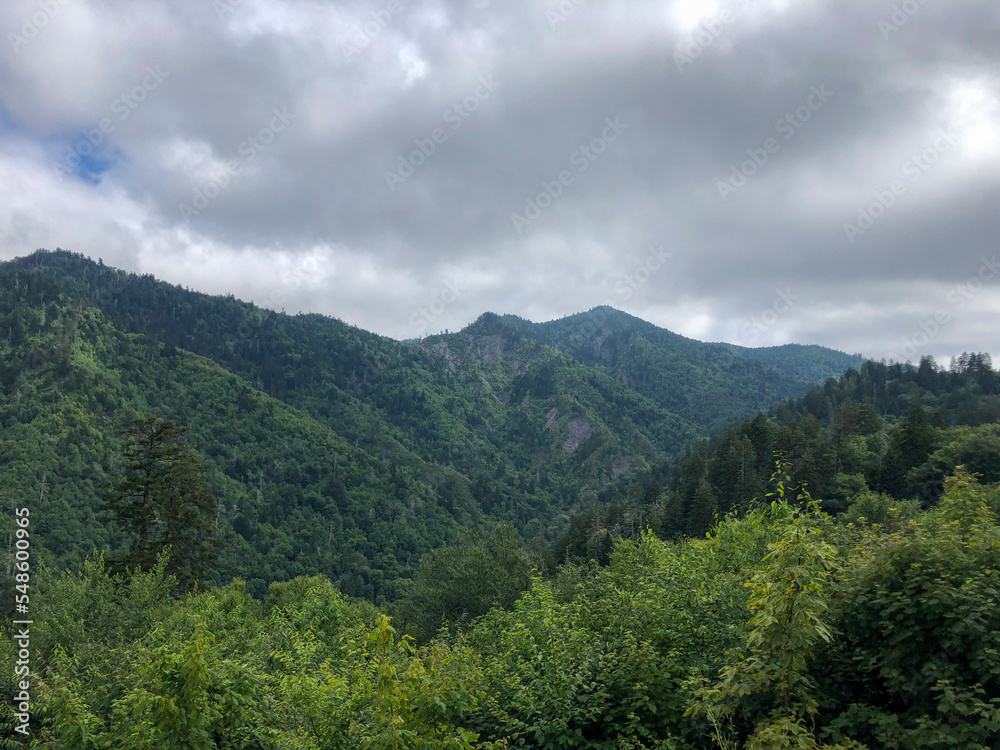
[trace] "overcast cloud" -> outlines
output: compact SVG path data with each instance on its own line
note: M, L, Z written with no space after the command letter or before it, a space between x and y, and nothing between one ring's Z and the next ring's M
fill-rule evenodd
M208 293L229 293L278 310L320 312L398 339L462 327L487 310L544 321L607 303L687 336L752 345L818 343L870 356L918 359L925 352L944 360L964 350L1000 352L1000 66L1000 4L993 0L718 0L552 0L2 0L0 21L0 258L58 246Z

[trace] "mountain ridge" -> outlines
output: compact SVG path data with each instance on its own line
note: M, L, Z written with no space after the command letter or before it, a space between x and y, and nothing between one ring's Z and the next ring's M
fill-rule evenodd
M588 311L543 323L534 323L519 316L485 313L459 333L508 328L571 355L580 362L617 378L658 405L687 419L698 422L710 430L720 428L739 418L801 393L803 389L862 365L863 358L816 345L788 345L755 349L728 344L701 342L659 327L632 315L607 306L599 306ZM717 375L722 372L743 377L750 392L734 393ZM665 382L686 393L698 393L696 398L681 397L664 387ZM705 418L706 402L714 402L718 407ZM440 334L427 339L437 342L458 334Z
M43 251L0 264L0 427L20 437L5 472L18 492L37 495L40 475L63 496L56 519L39 530L38 542L58 559L57 547L73 537L72 558L117 543L113 531L94 531L101 483L116 469L113 458L127 414L152 412L191 427L222 505L219 529L228 545L220 575L254 578L253 589L309 571L326 573L346 591L374 599L396 597L395 580L410 577L420 555L473 529L511 523L526 539L552 537L585 507L611 498L668 466L730 413L746 416L777 401L784 391L805 393L812 383L615 311L608 322L587 314L544 324L488 313L461 331L403 343L316 313L285 315L224 295L208 295L103 265L77 253ZM255 421L265 420L273 434L262 434Z

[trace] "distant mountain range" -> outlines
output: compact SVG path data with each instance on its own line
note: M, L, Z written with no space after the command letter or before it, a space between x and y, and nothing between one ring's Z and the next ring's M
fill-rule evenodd
M861 358L814 345L755 349L693 341L606 306L544 324L487 312L464 330L411 343L395 341L322 315L284 315L224 296L211 296L105 266L76 253L42 251L0 265L0 503L31 498L38 509L37 542L54 564L77 561L93 548L114 547L122 537L95 514L102 484L120 468L121 431L132 414L151 412L188 426L220 503L219 530L226 543L216 577L244 576L253 590L299 574L324 571L348 593L379 599L395 597L398 579L408 577L422 554L470 530L510 520L526 537L553 534L584 506L624 490L675 460L692 441L862 364Z

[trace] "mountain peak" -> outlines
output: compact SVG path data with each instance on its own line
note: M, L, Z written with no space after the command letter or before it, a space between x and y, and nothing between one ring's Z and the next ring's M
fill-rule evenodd
M461 333L480 335L493 335L501 332L504 327L503 318L496 313L487 311L483 313L472 323L461 330Z

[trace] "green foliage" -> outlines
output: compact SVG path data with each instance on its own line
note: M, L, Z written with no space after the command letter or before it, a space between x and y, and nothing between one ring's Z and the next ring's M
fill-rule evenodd
M637 540L616 539L607 566L564 567L551 581L537 576L511 609L494 608L461 631L451 631L419 649L374 607L346 598L322 575L271 584L265 604L252 599L242 581L173 600L164 557L149 571L115 575L97 558L80 573L39 574L33 642L38 675L33 685L41 723L32 746L42 748L286 748L293 750L504 747L705 750L710 747L754 749L991 748L1000 729L1000 573L1000 526L983 499L992 492L959 470L936 508L868 527L836 524L780 471L773 479L773 503L724 518L707 538L667 543L649 532ZM0 638L0 671L12 675L13 644Z
M167 573L175 577L180 591L191 591L205 576L216 557L219 541L216 537L216 499L204 484L202 476L205 472L197 455L191 448L183 449L176 443L183 432L171 421L149 416L135 419L127 432L125 478L111 485L103 506L132 537L130 548L112 562L121 569L136 566L147 571L164 551L175 550L167 567Z
M161 555L149 571L135 570L128 574L116 575L110 571L102 556L98 555L84 562L82 570L77 572L69 570L56 574L46 566L42 566L32 579L39 596L32 598L32 611L36 622L32 630L32 642L41 654L53 654L58 646L68 655L88 659L101 652L134 641L145 633L150 622L158 621L171 611L170 593L176 585L175 579L166 572L168 561L166 555Z
M1000 607L1000 531L994 514L982 503L982 489L960 468L948 482L940 505L892 534L873 533L845 578L837 620L843 634L831 662L838 667L830 693L838 699L828 710L831 729L838 736L852 736L875 745L905 748L993 747L1000 730Z
M719 576L703 568L697 549L676 549L648 535L642 541L625 543L615 550L609 566L560 591L538 577L512 613L495 610L472 626L469 642L483 654L490 695L495 698L490 717L483 720L483 730L510 737L512 746L546 748L610 748L695 735L691 724L681 717L687 697L681 685L709 654L720 653L733 639L735 624L730 618L738 614L739 585L729 576Z
M285 316L114 271L61 251L2 265L0 276L0 506L30 505L33 525L32 638L33 747L64 750L154 747L211 750L497 749L507 747L654 750L813 748L996 748L1000 729L1000 467L997 463L1000 379L985 355L962 355L947 372L926 359L917 368L869 362L704 441L708 427L802 390L841 360L826 349L751 350L699 344L605 309L544 325L487 315L459 334L431 337L415 345L392 342L320 316ZM12 695L16 649L8 616L0 640L0 691ZM0 708L0 748L14 743L12 712ZM201 552L215 535L226 542L212 566ZM101 488L119 524L99 523ZM108 566L102 551L123 549L130 557ZM776 449L790 460L772 474Z
M165 639L161 630L154 630L147 639L149 646L143 648L135 666L138 678L131 689L117 702L113 716L112 735L123 739L123 748L163 747L208 750L222 746L238 746L240 737L256 717L250 701L252 691L256 688L254 676L238 662L221 656L215 647L215 637L200 622L191 640L156 643Z
M484 679L478 656L459 640L455 644L436 643L417 651L408 637L398 638L385 615L370 612L346 600L323 578L276 584L273 607L266 611L246 593L242 582L172 601L162 596L172 583L163 574L163 561L149 574L134 569L126 577L114 576L94 560L86 577L66 574L48 583L39 596L39 610L56 624L39 633L37 663L45 665L33 688L43 721L32 747L63 750L159 747L166 750L280 748L366 750L501 748L504 743L481 742L469 723L485 702ZM105 612L123 615L128 625L111 638ZM156 604L128 599L128 593L160 591ZM9 676L11 653L3 640L3 666ZM82 614L76 629L67 621Z
M842 524L873 525L877 524L884 529L895 530L911 519L919 515L920 505L917 501L898 501L883 493L868 491L861 493L854 498L847 510L838 517L838 522Z
M802 491L795 500L805 506L794 513L780 539L769 545L770 552L764 559L766 567L758 572L748 584L753 590L747 605L752 614L744 649L733 649L729 655L731 662L720 670L718 681L713 685L702 682L697 691L697 700L686 714L706 713L714 728L713 739L724 746L730 742L719 726L755 698L755 712L768 711L767 718L757 722L746 741L746 747L752 750L820 747L804 723L807 717L816 713L819 705L814 696L817 686L806 670L807 660L818 643L832 641L832 635L827 620L830 580L838 565L836 547L824 539L829 520L807 493ZM787 515L786 483L790 480L779 464L776 480L775 503Z
M518 598L530 585L532 561L522 549L512 526L499 526L489 539L470 539L456 546L443 548L424 555L414 577L399 605L400 618L419 642L425 642L445 623L453 625L465 624L495 607L510 609Z
M940 436L941 445L922 463L910 470L907 476L908 483L916 497L930 501L936 501L943 491L945 478L953 473L958 466L965 466L971 472L979 475L984 483L994 483L1000 481L1000 425L990 424L972 427L964 426L953 428Z
M767 491L771 452L778 449L786 457L794 485L807 484L828 513L841 514L870 491L892 498L894 505L902 510L913 499L926 508L936 503L943 490L943 480L959 465L967 465L989 482L1000 481L1000 448L995 421L1000 419L1000 375L991 369L988 355L963 355L948 372L925 360L919 368L868 362L812 389L800 399L786 401L751 419L731 426L704 444L694 445L687 455L652 478L667 488L656 504L662 509L648 524L664 536L702 536L712 525L713 511L746 513Z

